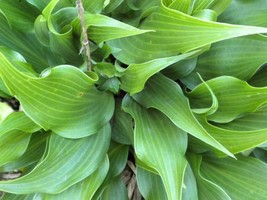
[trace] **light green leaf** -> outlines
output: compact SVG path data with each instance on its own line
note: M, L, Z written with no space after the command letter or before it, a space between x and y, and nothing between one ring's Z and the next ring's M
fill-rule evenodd
M123 100L122 106L125 111L132 115L135 121L135 128L134 147L136 155L141 161L158 172L162 179L164 184L168 199L181 199L182 195L182 187L184 174L187 162L184 156L187 146L187 134L173 124L165 115L154 109L145 109L135 102L130 96L126 96Z
M217 98L210 87L209 86L205 81L204 83L204 81L200 75L198 74L200 79L206 87L210 93L210 95L212 102L210 106L206 108L193 108L192 111L197 114L208 115L210 115L216 112L218 108L218 102Z
M81 200L86 199L91 200L95 192L101 184L105 178L106 175L108 171L109 165L108 158L106 157L100 165L98 169L95 171L89 176L80 182L79 182L67 189L61 193L57 194L37 194L34 199L36 200L40 199L41 200L54 200L73 199Z
M135 100L147 108L155 108L159 110L169 117L172 122L177 126L190 134L206 143L223 152L230 156L234 156L230 152L211 136L200 124L194 116L189 106L189 101L184 95L179 85L173 81L159 74L154 76L150 78L144 90L141 92L133 96ZM168 88L168 90L165 89Z
M31 133L33 133L41 129L40 128L40 127L33 122L28 116L26 116L24 112L14 112L8 116L0 126L0 134L4 134L10 131L15 130L20 130L24 132Z
M36 165L36 164L42 160L46 149L48 144L47 139L49 135L48 133L37 132L33 134L32 134L27 148L23 155L17 159L4 165L0 168L0 171L7 172L11 172L17 170L23 171L21 172L25 174L26 174L32 170Z
M216 127L216 126L209 123L202 117L199 116L198 119L202 126L218 141L230 151L235 154L252 148L267 142L267 128L261 130L259 126L256 130L250 130L253 128L247 128L249 129L245 130L244 126L242 131L240 131L231 129L231 126L227 128L227 124L221 127ZM246 125L248 126L253 123L253 121Z
M30 76L34 76L38 75L31 65L28 63L26 61L22 55L21 54L10 49L2 46L0 46L0 50L3 55L9 60L14 67L20 71L25 73Z
M194 0L194 5L193 3L194 7L193 12L197 12L196 11L208 8L210 4L211 5L214 1L215 0Z
M36 132L41 128L38 126L29 119L24 113L20 112L14 112L11 114L1 123L0 128L0 145L1 153L0 162L0 166L2 166L7 163L13 161L21 156L26 150L32 133Z
M195 12L194 12L192 16L197 18L209 21L217 21L217 13L215 11L208 9L202 9L204 10L199 10ZM210 47L210 44L209 44L207 46L206 44L207 51ZM205 45L204 47L201 47L205 49Z
M152 173L141 168L137 168L137 177L136 175L137 180L137 184L140 191L143 197L147 200L167 200L167 197L165 189L162 181L159 175Z
M152 31L150 30L141 30L127 24L106 16L99 14L93 14L87 13L85 14L86 26L88 27L89 37L92 40L97 43L100 43L114 39L131 36L146 33ZM81 31L80 24L79 20L78 19L73 22L74 31L78 33Z
M37 38L42 45L49 47L50 40L49 35L49 30L47 26L47 22L46 18L42 15L39 15L36 19L34 25L34 31Z
M0 190L17 194L25 194L38 192L39 193L59 193L85 178L94 172L98 168L105 157L107 152L110 140L110 129L109 125L106 125L100 129L98 133L92 136L76 140L63 138L53 133L50 138L49 145L46 157L28 174L20 178L13 180L0 182Z
M215 113L207 117L210 120L217 122L224 123L229 122L247 113L252 112L267 102L267 88L259 88L253 87L247 84L247 82L228 76L220 76L220 77L210 80L206 82L214 93L218 100L219 107ZM199 84L192 92L188 93L190 103L194 108L198 107L204 107L211 104L210 93L207 88L204 84Z
M26 114L36 123L46 130L50 129L54 132L64 137L75 138L84 137L96 133L99 129L101 127L109 121L112 116L114 108L114 100L111 94L107 92L101 92L96 89L94 85L97 78L93 73L92 78L86 75L77 68L70 66L58 66L43 73L43 77L37 78L29 76L15 69L2 53L0 53L0 62L1 60L0 74L2 78L12 94L16 96L20 101ZM20 88L16 86L20 84Z
M184 53L210 44L216 42L240 36L248 35L267 32L266 28L259 27L241 26L207 21L195 18L180 12L167 8L162 5L158 8L147 18L143 21L139 28L149 30L154 30L156 31L136 36L118 39L118 40L109 41L108 44L119 49L124 50L114 54L115 57L122 62L127 64L136 63L142 63L153 59L172 56L180 53Z
M200 52L196 51L194 51L189 53L176 56L151 60L147 62L139 64L130 64L126 70L122 73L121 82L121 88L126 91L130 93L130 95L140 92L144 87L147 80L153 75L172 64L173 64L179 61L195 55Z
M186 14L191 14L191 0L175 0L168 6L167 6L168 8L176 10L182 12Z
M0 125L4 120L5 118L13 112L15 111L6 103L4 103L0 102Z
M4 84L4 83L0 78L0 97L4 98L8 98L7 99L11 97L11 96L8 91L8 90Z
M204 157L200 169L200 171L203 176L213 182L219 186L228 193L231 199L243 199L250 200L261 199L265 199L267 194L266 188L267 186L267 181L266 176L263 175L267 173L267 165L264 163L254 158L249 157L245 157L239 156L237 161L231 158L226 158L220 159L212 157Z
M201 200L215 199L218 200L231 200L231 199L226 192L220 186L209 180L203 177L200 171L201 161L202 163L202 157L198 155L190 154L189 159L190 164L192 167L194 174L196 178L198 191L198 199Z

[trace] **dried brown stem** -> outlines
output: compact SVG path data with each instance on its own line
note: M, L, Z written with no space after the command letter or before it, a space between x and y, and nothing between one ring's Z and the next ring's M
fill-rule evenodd
M88 71L91 71L91 62L90 49L88 36L86 26L84 14L84 8L81 0L77 0L76 5L77 3L78 15L80 20L82 32L81 34L82 40L82 47L84 51L85 55L86 62Z

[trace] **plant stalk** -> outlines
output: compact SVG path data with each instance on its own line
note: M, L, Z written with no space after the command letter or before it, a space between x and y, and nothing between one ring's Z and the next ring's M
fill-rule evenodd
M84 50L85 58L86 63L88 71L91 71L91 62L90 49L88 36L86 26L84 14L84 8L82 2L82 0L77 0L76 5L77 3L78 15L80 20L82 32L81 34L82 40L82 49Z

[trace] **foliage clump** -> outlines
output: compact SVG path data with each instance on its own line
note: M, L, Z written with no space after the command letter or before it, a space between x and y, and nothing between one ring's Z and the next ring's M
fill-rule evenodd
M267 193L267 144L267 83L266 79L267 43L267 0L261 0L175 0L85 0L81 1L67 0L0 0L0 98L16 106L21 105L19 111L15 111L5 103L0 103L0 170L1 174L0 187L2 200L35 199L53 200L60 199L127 199L170 200L245 199L249 200L266 199Z

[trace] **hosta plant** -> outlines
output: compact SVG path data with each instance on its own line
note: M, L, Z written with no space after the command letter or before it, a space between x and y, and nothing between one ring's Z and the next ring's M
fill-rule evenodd
M141 199L152 200L267 200L267 68L267 0L77 0L0 0L0 95L2 100L11 103L20 104L19 111L15 111L6 103L0 103L0 169L1 175L0 188L2 200L99 200Z

